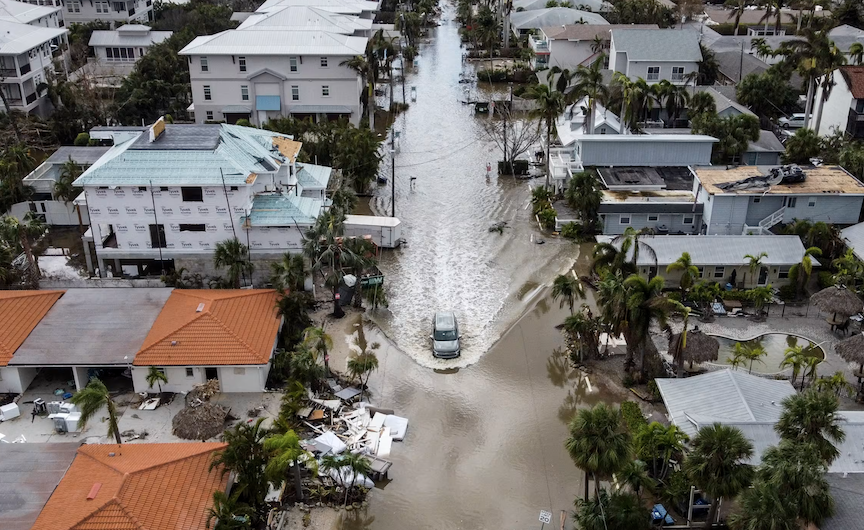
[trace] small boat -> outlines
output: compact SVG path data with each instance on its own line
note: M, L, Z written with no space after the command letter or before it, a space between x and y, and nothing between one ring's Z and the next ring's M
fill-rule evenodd
M416 101L417 99L417 91L416 86L412 86L411 89L411 99L412 101Z

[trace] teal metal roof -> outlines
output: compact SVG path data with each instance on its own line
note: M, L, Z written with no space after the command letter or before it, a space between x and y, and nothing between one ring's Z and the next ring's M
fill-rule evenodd
M248 217L244 217L241 222L249 221L252 227L313 225L323 205L323 201L316 199L291 195L277 194L259 194L254 197L251 211Z
M119 145L115 145L74 183L79 186L146 186L219 185L225 184L234 186L247 184L247 178L252 174L274 173L286 160L273 144L273 137L291 138L274 132L233 125L221 124L217 125L168 125L163 137L152 143L146 138L148 131L142 132L142 136ZM212 128L206 134L202 134L202 127Z
M302 188L312 190L317 190L326 189L330 179L332 170L330 167L311 164L297 163L297 178L299 183Z

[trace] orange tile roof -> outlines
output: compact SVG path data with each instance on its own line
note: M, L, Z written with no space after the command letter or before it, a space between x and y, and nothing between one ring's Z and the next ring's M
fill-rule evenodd
M214 491L226 491L228 476L222 476L220 468L209 469L213 452L224 447L225 443L167 443L163 444L132 444L120 446L104 444L84 445L78 449L77 456L36 520L32 530L140 530L201 529L205 526ZM93 499L87 499L93 490L97 490Z
M54 304L66 291L40 291L28 290L26 291L0 291L0 320L3 324L0 328L0 366L6 366L17 350Z
M200 365L247 365L266 364L270 359L281 321L276 310L277 292L273 290L174 290L153 325L133 363L139 366ZM198 311L199 304L203 310Z

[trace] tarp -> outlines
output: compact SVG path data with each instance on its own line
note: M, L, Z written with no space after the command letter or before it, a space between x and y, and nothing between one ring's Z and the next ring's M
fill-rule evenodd
M339 454L345 451L347 447L334 433L328 431L314 439L315 441L326 445L330 448L330 452L334 454Z

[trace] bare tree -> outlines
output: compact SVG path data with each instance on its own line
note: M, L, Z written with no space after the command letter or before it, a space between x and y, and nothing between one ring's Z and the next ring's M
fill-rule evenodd
M513 162L539 142L542 130L537 119L528 117L527 114L514 112L505 105L496 105L495 112L501 117L493 117L481 122L486 134L496 145L502 151L505 164L504 172L507 173L508 168L512 173Z

